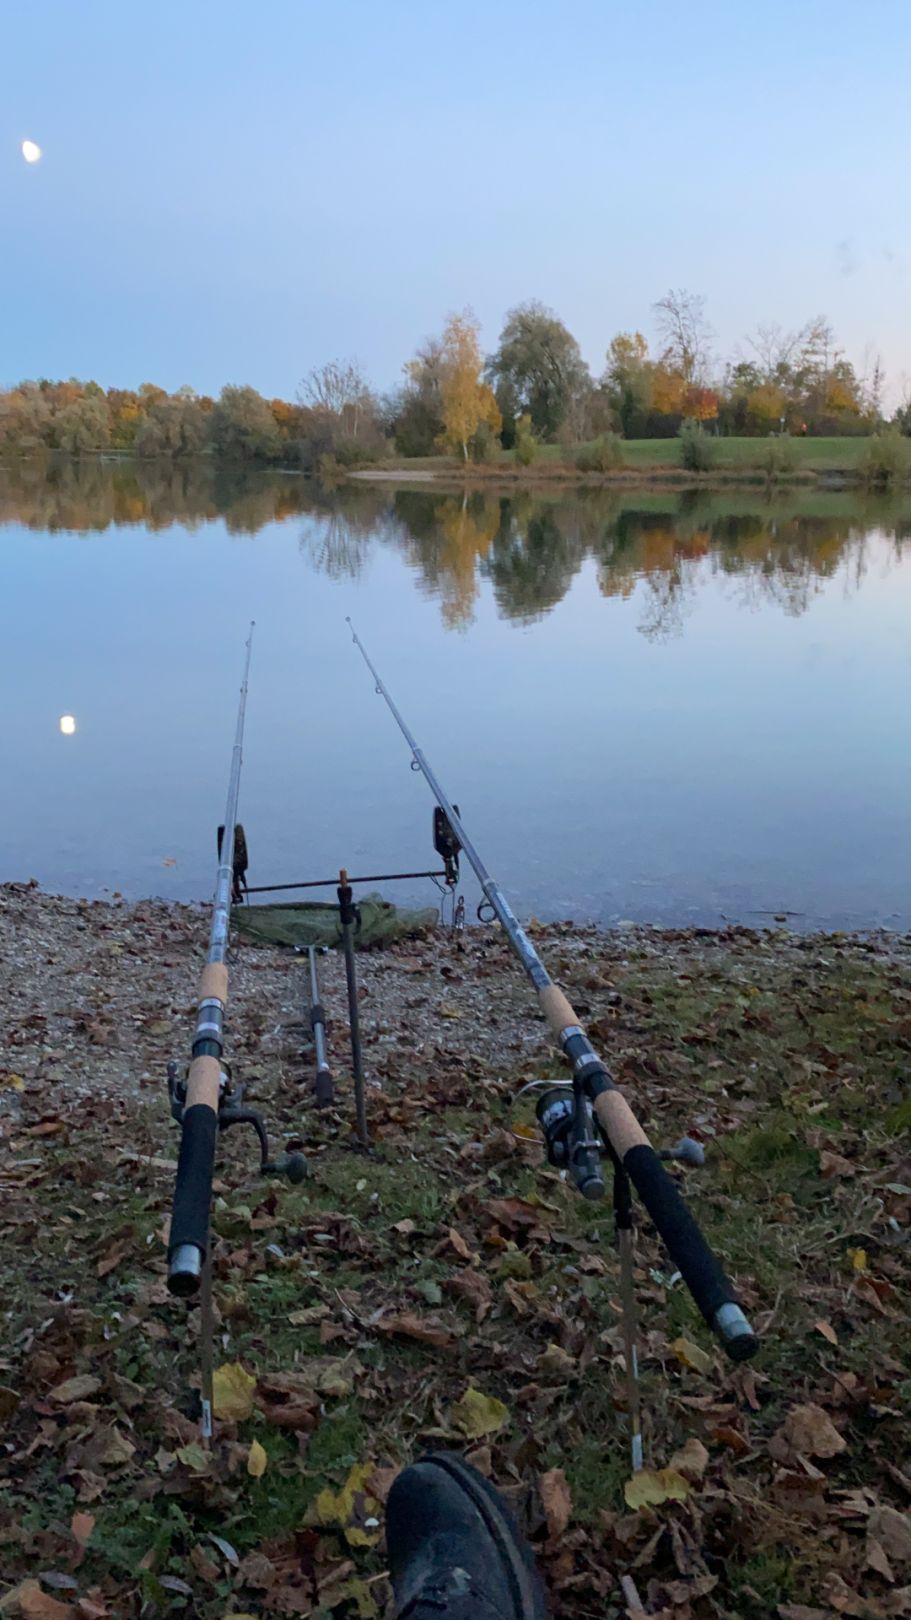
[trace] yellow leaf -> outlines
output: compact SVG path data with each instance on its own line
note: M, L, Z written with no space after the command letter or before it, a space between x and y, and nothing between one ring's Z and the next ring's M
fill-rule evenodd
M532 1126L520 1122L513 1125L513 1134L521 1139L539 1142L539 1132Z
M215 1370L213 1380L213 1404L215 1417L223 1420L242 1421L250 1416L253 1410L253 1393L257 1381L238 1363L229 1363Z
M452 1405L451 1414L454 1425L468 1438L478 1438L496 1432L509 1422L509 1409L496 1397L486 1395L469 1385L461 1400Z
M342 1530L351 1547L370 1547L376 1544L380 1535L379 1511L381 1503L367 1490L367 1481L373 1477L374 1465L370 1462L353 1466L344 1485L337 1493L326 1487L320 1492L306 1516L306 1522L326 1528L337 1528Z
M22 1076L14 1072L7 1072L0 1076L0 1088L5 1089L11 1089L18 1092L22 1092L25 1088L25 1082Z
M852 1262L853 1267L857 1272L862 1273L868 1269L868 1260L867 1251L863 1248L849 1248L847 1251L848 1255Z
M624 1486L624 1494L627 1505L636 1510L649 1506L657 1506L669 1501L684 1501L690 1493L690 1487L682 1475L672 1468L660 1470L643 1469L634 1473Z
M267 1469L268 1457L265 1449L259 1441L255 1439L251 1443L247 1460L247 1474L254 1478L261 1478Z
M711 1372L712 1366L711 1357L697 1345L683 1337L679 1337L672 1343L671 1348L678 1359L682 1364L705 1375Z

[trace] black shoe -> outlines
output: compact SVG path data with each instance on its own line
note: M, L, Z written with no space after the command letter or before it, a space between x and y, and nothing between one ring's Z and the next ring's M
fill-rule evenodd
M386 1536L398 1620L547 1620L542 1586L530 1549L505 1504L492 1486L458 1455L434 1452L404 1470L394 1482L387 1501Z

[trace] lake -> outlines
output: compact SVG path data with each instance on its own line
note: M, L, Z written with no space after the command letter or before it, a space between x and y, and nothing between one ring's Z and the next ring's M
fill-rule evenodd
M0 469L0 536L4 583L3 688L7 695L0 879L29 879L66 894L203 898L211 894L248 619L256 620L241 799L254 883L433 866L430 795L348 635L348 614L496 877L522 916L679 924L766 923L786 912L793 927L911 926L911 702L911 501L812 491L709 494L606 489L504 494L356 484L327 493L293 475L89 462ZM386 889L401 902L433 902L433 886L422 880ZM464 892L471 917L478 892L468 873Z

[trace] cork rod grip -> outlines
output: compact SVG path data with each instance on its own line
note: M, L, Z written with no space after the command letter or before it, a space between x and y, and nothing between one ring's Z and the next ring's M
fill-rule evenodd
M216 998L221 1002L223 1007L227 1005L228 991L228 973L227 966L221 962L212 962L205 965L200 976L198 1000L202 1001L209 998Z

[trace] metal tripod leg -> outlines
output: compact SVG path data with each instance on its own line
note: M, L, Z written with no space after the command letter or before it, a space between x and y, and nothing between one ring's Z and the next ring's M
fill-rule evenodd
M358 1141L366 1149L369 1145L369 1134L367 1120L359 1020L359 1013L354 938L356 915L351 887L348 883L346 870L341 869L338 891L343 948L345 959L353 1074L354 1079Z
M211 1444L213 1433L214 1385L214 1317L212 1293L212 1246L210 1241L200 1278L200 1308L199 1341L201 1380L201 1403L200 1432L203 1445L208 1448Z
M643 1448L641 1426L641 1400L638 1358L638 1317L635 1293L634 1268L634 1236L631 1183L620 1162L614 1159L614 1214L619 1246L622 1323L630 1432L630 1452L633 1473L643 1468Z

